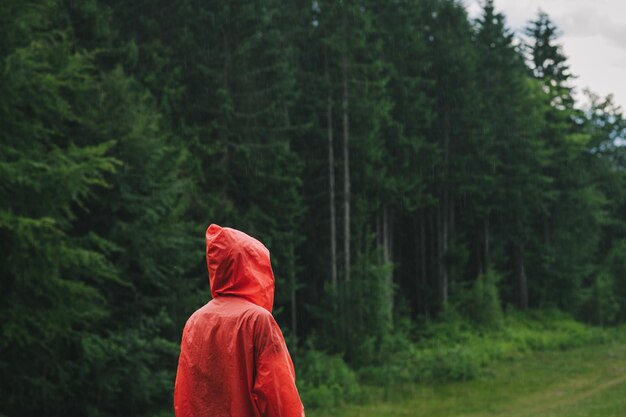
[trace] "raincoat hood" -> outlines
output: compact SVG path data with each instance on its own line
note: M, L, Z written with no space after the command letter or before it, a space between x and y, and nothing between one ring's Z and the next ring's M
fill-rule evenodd
M258 240L240 231L230 228L211 224L206 231L206 257L212 298L216 298L220 296L235 296L243 298L267 310L271 313L274 299L274 276L271 266L269 250Z

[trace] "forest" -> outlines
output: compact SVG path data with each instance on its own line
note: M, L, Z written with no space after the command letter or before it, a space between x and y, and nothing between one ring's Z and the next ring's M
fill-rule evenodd
M258 238L270 249L276 281L275 317L288 340L306 410L356 398L363 380L384 386L394 380L471 379L472 368L449 365L457 356L440 357L432 348L436 337L483 334L534 320L545 323L550 333L574 328L571 343L580 343L589 332L626 322L626 121L611 95L602 97L587 89L575 98L573 70L559 41L560 31L548 15L539 10L521 34L514 33L491 0L484 0L479 18L471 19L460 0L252 0L248 1L148 0L0 0L0 296L0 416L173 416L172 393L182 328L190 314L210 299L203 234L210 223L236 228Z

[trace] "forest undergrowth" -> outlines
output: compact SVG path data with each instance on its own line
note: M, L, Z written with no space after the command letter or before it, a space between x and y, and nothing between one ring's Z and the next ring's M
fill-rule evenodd
M606 328L584 324L557 310L538 310L524 313L509 311L503 313L502 320L497 325L483 326L469 320L452 311L439 320L423 322L419 328L412 327L407 320L405 326L399 325L381 344L377 358L373 358L370 365L355 368L347 364L340 355L329 355L313 349L306 350L297 360L299 388L306 409L330 410L342 405L367 403L375 400L382 401L389 397L390 391L414 384L427 384L474 380L483 374L488 367L500 362L521 361L531 353L564 351L577 348L626 340L626 330L623 326Z

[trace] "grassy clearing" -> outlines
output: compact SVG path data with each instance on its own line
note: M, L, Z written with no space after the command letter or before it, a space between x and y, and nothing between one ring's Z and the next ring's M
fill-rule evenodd
M308 410L335 410L340 405L360 403L372 397L372 387L411 386L475 380L481 376L487 368L497 363L522 360L530 354L537 352L563 351L588 346L600 345L619 340L626 341L626 328L606 329L585 325L558 311L535 311L522 314L514 312L507 313L498 322L488 326L478 325L456 315L449 315L442 320L426 323L414 328L407 328L403 332L400 325L373 350L373 344L363 344L361 357L366 359L349 367L341 358L310 349L298 358L299 388L303 401Z
M626 413L626 344L621 342L582 347L567 351L552 351L531 353L522 358L514 358L499 361L486 367L479 377L471 381L427 384L406 384L389 389L369 389L370 399L366 405L350 405L330 411L307 412L308 417L394 417L398 416L461 417L588 417L623 417Z

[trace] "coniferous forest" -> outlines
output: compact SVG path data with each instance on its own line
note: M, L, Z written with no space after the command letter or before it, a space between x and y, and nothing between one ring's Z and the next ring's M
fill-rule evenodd
M171 1L153 0L0 0L0 295L0 416L172 416L171 400L181 332L188 316L210 299L204 252L204 231L211 222L236 228L260 239L270 249L276 280L275 316L289 342L306 407L349 399L361 381L463 379L469 375L416 366L428 351L415 348L441 332L487 332L510 319L541 314L603 327L626 322L626 120L612 99L585 90L576 101L572 84L575 73L559 43L560 30L541 10L520 34L514 34L491 0L485 0L480 17L471 20L458 0Z

